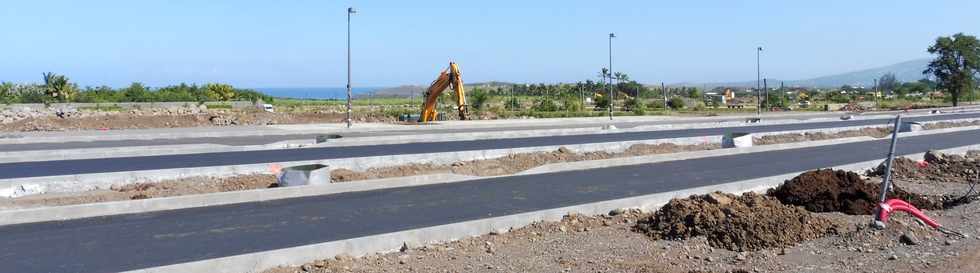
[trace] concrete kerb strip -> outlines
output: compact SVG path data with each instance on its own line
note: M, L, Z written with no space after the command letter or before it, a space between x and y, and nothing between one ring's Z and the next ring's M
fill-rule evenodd
M89 131L71 132L75 136L67 135L37 135L18 133L4 133L0 139L0 144L48 143L53 142L79 141L131 140L166 139L212 137L261 136L290 135L300 131L306 134L312 133L333 134L350 132L338 124L295 124L289 125L252 126L235 127L233 131L223 127L215 127L179 128L173 131L167 132L168 129L137 129L125 131ZM733 120L755 116L743 115L733 116L701 117L696 118L651 116L637 117L618 117L616 122L645 122L668 121L699 123L706 122L710 123L718 121ZM551 119L517 120L505 120L510 123L518 122L520 126L535 126L573 122L586 123L597 127L609 123L603 118L555 118ZM421 131L446 128L439 126L410 126L372 123L360 125L354 129L360 132L379 132L410 129ZM845 114L841 112L828 113L820 112L806 112L802 113L781 113L777 116L763 116L765 120L810 119ZM452 128L475 129L500 127L499 122L491 121L485 121L473 122L467 121L461 124L452 124ZM979 106L962 106L956 107L933 108L913 110L910 114L924 114L932 110L940 110L944 112L964 112ZM902 111L885 111L869 113L871 115L891 115ZM515 130L519 130L519 126L515 126Z
M394 162L445 164L463 161L500 158L511 154L554 151L560 147L565 147L577 152L593 152L598 151L621 152L636 144L653 144L670 143L682 145L687 144L704 144L720 142L721 136L698 137L582 144L572 145L559 145L503 149L417 154L396 155L285 162L169 169L123 172L85 174L7 179L0 179L0 196L15 197L43 193L73 192L93 190L128 184L194 177L204 174L215 177L225 177L250 174L269 173L273 165L288 166L311 164L323 164L335 168L343 168L355 170L365 170L370 168L390 166ZM975 129L975 127L959 127L936 130L932 130L902 134L909 135L936 133Z
M399 177L323 185L253 190L124 201L108 202L63 206L20 209L0 210L0 225L63 220L120 214L127 214L249 202L261 201L348 192L457 182L487 178L452 174L435 174L429 175ZM809 147L865 141L873 139L868 137L852 138L758 146L733 149L723 149L598 160L549 164L521 172L514 175L524 175L652 163L740 154ZM903 133L899 137L934 134L960 131L964 128L951 128L938 130ZM965 149L954 152L965 153Z
M511 154L541 152L550 152L562 147L578 152L621 152L636 144L654 144L671 143L681 145L721 143L721 136L698 137L593 143L569 145L556 145L500 149L416 154L410 154L300 161L220 166L102 173L4 179L0 179L0 196L15 197L43 193L73 192L99 189L128 184L194 177L204 174L214 177L225 177L250 174L269 173L272 165L289 166L311 164L323 164L335 168L344 168L354 170L365 170L370 168L390 166L396 162L409 163L451 164L455 162L501 158Z
M315 260L334 257L342 254L361 256L377 253L394 252L404 244L415 247L450 241L523 227L538 221L558 221L565 215L574 213L588 215L604 214L618 208L638 208L645 211L654 211L674 198L681 198L696 194L703 194L719 191L737 194L750 191L763 192L778 185L799 174L796 172L723 184L600 202L558 208L456 223L342 240L212 259L157 267L130 271L127 272L206 272L212 273L255 272L283 265L296 265ZM831 167L830 168L859 171L879 165L880 159ZM980 148L980 144L942 150L948 153L958 153L966 150ZM910 156L920 158L922 153Z
M490 138L498 139L529 137L633 132L652 131L671 129L711 128L725 126L737 131L738 127L759 124L733 123L725 123L713 124L702 123L693 125L667 125L645 126L616 130L602 130L598 128L552 129L499 132L456 133L449 134L363 137L352 139L339 139L316 145L313 139L305 140L289 140L261 145L232 146L215 144L196 144L122 147L114 148L97 148L0 152L0 163L102 158L204 153L267 150L298 148L323 147L354 146L444 141L456 141L486 139ZM887 125L873 125L869 126L854 126L806 130L796 130L759 133L753 134L759 136L811 132L831 133L854 129L882 127ZM925 123L975 121L971 118L924 122ZM769 125L805 122L770 122ZM808 122L819 122L824 120L813 120ZM875 116L871 118L882 118L885 116Z

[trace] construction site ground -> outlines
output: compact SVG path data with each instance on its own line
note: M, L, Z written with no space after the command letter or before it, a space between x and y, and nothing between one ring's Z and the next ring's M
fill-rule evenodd
M326 123L340 123L346 120L346 114L329 112L272 113L256 110L236 110L228 109L190 110L183 108L176 109L157 109L118 111L81 111L73 112L59 116L50 111L42 113L35 113L27 117L4 123L0 123L0 132L70 131L87 130L103 130L169 128L258 125L293 124ZM387 117L380 113L359 113L354 116L355 122L378 122L389 123L397 121L392 117Z
M450 164L408 164L362 170L335 169L331 171L331 179L334 183L360 181L369 181L375 179L446 173L475 176L489 176L510 175L548 164L662 154L720 149L720 144L679 145L668 143L662 144L636 144L621 152L593 152L579 153L563 148L550 152L521 153L499 158L458 162ZM227 177L213 177L203 176L172 180L150 182L116 186L110 188L75 192L35 194L21 197L0 199L0 209L9 209L43 207L130 200L245 190L251 190L276 187L276 176L272 174L255 174ZM753 141L758 145L768 145L864 136L879 138L889 135L889 129L876 127L871 127L830 133L790 133L758 137ZM937 129L968 126L976 126L979 122L948 122L927 125L926 129Z
M655 212L622 209L595 216L569 215L559 222L541 222L522 228L444 243L423 246L406 245L399 251L356 258L348 256L327 257L298 266L269 269L265 273L319 272L633 272L656 273L735 272L980 272L980 203L976 192L968 193L973 178L952 178L973 176L980 165L980 152L973 151L966 156L927 156L927 163L902 160L915 163L915 167L896 174L896 187L916 198L946 203L945 207L924 211L927 215L940 222L944 227L968 235L961 237L940 233L907 214L895 213L884 230L870 227L871 214L846 214L839 211L812 212L803 207L784 204L779 198L753 193L738 195L717 193L674 200ZM854 183L869 183L873 195L880 180L842 171L821 170L809 172L786 183L808 187L812 191L832 193L841 201L876 200L878 196L856 195Z

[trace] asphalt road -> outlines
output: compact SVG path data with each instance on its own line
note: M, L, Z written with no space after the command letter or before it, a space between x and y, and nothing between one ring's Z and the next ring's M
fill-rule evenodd
M693 129L554 136L458 141L334 147L247 151L127 157L6 163L0 164L0 179L131 171L218 166L329 159L406 154L413 154L527 147L659 139L719 135L733 131L730 127ZM875 119L806 123L752 126L738 127L737 132L763 132L831 128L835 127L877 125L890 123L891 119ZM980 113L925 116L908 118L907 121L927 121L966 118L980 118Z
M312 134L253 135L249 136L168 138L91 141L76 141L49 143L0 144L0 152L30 151L45 150L125 147L192 144L214 144L236 146L268 144L281 141L296 140L311 140L322 133ZM601 125L592 121L588 123L571 123L532 125L511 125L495 127L473 128L448 128L405 130L386 130L380 131L346 132L339 133L346 138L427 134L437 134L460 133L514 131L584 128L597 127ZM650 121L611 122L618 128L632 128L637 126L656 125L691 124L692 120L658 120ZM779 116L775 114L768 114L762 118L768 120L803 120L822 117L836 117L842 115L839 113L816 113L807 115L791 116ZM743 121L745 117L733 117L713 120L709 122L722 122ZM914 113L925 113L925 110L915 110ZM888 114L884 112L875 114Z
M100 148L147 146L197 144L212 144L236 146L255 145L261 145L290 140L311 140L326 133L309 134L258 135L223 137L202 137L147 139L112 140L98 141L76 141L53 143L38 143L0 144L0 152L32 151L43 150ZM600 124L592 122L583 124L563 124L508 126L477 128L450 128L407 130L391 130L356 132L343 132L339 134L346 138L431 134L470 133L483 132L520 131L558 129L587 128L599 128ZM687 124L691 121L665 120L661 121L615 122L611 123L618 128L632 128L637 126L654 125ZM729 119L713 121L718 122L744 120L744 118L738 119ZM793 120L790 118L774 118L770 120ZM798 118L802 121L806 118Z
M888 148L887 139L863 142L627 166L522 176L488 178L473 181L238 204L129 215L123 215L54 222L0 226L0 264L5 272L117 272L298 246L486 218L717 184L883 158ZM899 143L898 155L980 143L980 129L936 135L902 138Z

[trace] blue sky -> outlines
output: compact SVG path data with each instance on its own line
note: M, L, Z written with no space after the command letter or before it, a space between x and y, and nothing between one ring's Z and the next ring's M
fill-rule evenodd
M980 0L941 1L745 1L729 0L707 1L381 1L154 0L128 1L10 0L0 6L0 81L36 82L46 70L64 74L80 84L121 86L137 80L155 87L176 83L222 82L249 87L343 86L346 79L345 43L346 7L352 5L360 11L353 17L354 83L360 86L388 86L404 84L427 84L451 58L459 62L466 81L571 82L594 77L607 63L607 34L615 31L613 68L645 83L710 82L750 80L755 78L755 46L764 45L763 68L766 78L799 79L880 66L929 56L924 50L937 36L961 32L980 36Z

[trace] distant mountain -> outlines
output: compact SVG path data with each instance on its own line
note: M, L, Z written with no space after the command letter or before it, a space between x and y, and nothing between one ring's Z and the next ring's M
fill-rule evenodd
M844 85L861 86L870 87L874 85L874 80L879 78L886 73L894 73L898 81L905 82L916 81L925 77L921 72L927 68L930 59L918 59L886 66L839 74L800 80L788 80L783 83L789 87L805 87L822 88L839 87ZM710 88L721 86L740 87L756 87L756 80L751 81L737 82L730 82L699 84L675 84L685 86L706 86ZM779 86L781 80L775 79L768 79L769 87Z

